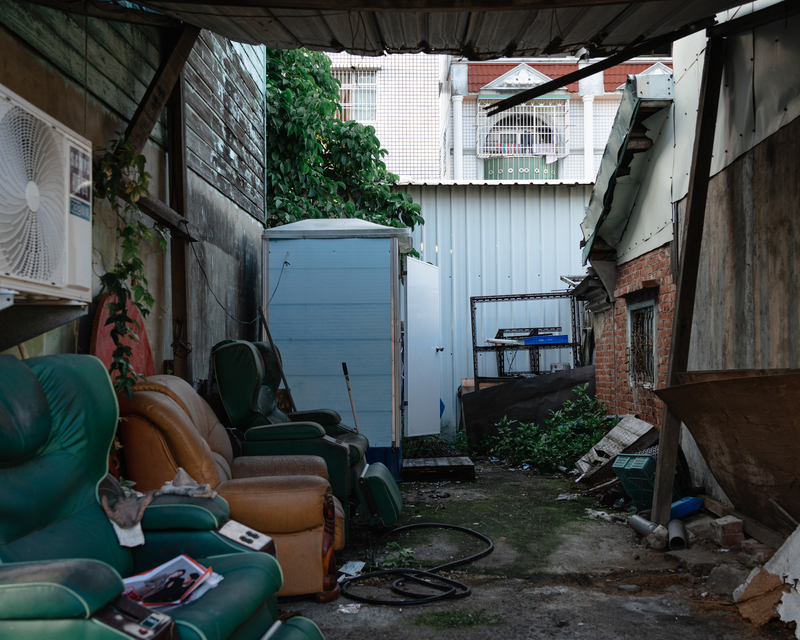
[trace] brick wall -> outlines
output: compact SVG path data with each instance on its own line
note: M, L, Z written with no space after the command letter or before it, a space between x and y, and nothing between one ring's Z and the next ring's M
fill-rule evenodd
M671 244L667 244L618 267L614 307L594 319L597 325L595 359L597 395L608 407L610 413L623 414L636 414L643 420L659 426L661 421L662 403L650 389L631 388L628 360L628 304L654 297L657 349L656 374L657 388L663 388L666 380L675 294L672 269Z

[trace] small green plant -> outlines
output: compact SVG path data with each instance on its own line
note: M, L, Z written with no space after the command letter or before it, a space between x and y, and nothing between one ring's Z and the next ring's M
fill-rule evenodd
M149 290L139 246L158 238L162 251L166 251L168 232L160 227L148 228L138 205L140 198L148 196L150 174L145 171L145 157L137 153L131 143L121 137L100 160L93 181L93 193L95 204L107 202L117 219L117 229L121 253L112 267L100 277L101 295L106 292L110 294L108 325L111 325L111 337L115 345L110 370L117 391L122 391L130 398L133 393L133 387L140 376L131 365L132 348L126 342L138 340L137 329L141 328L128 314L128 300L138 308L143 318L147 317L155 301ZM119 196L119 190L126 194L124 199Z
M504 417L498 425L498 433L492 450L494 454L507 459L513 464L530 464L543 473L551 472L558 466L570 467L608 432L618 420L608 418L606 406L588 393L586 386L573 388L574 400L568 400L560 410L551 412L550 417L542 424L514 422Z
M396 542L391 542L387 544L387 548L397 552L396 556L392 555L383 560L380 566L384 569L397 568L404 568L411 567L414 560L414 554L412 548L403 548Z

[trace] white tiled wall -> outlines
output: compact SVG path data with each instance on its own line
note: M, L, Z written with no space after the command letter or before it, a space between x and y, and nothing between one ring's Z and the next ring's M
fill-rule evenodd
M378 57L360 57L342 53L330 54L333 67L377 68L377 116L376 133L382 145L389 153L384 159L389 170L399 175L401 180L433 180L440 178L440 142L443 130L440 124L439 84L440 76L440 57L425 54L393 55Z

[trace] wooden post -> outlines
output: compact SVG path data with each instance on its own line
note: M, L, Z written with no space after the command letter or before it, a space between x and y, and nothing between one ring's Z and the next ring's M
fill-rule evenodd
M678 385L678 375L687 370L696 290L713 147L726 46L724 38L712 38L707 41L700 95L684 227L684 244L682 248L672 325L672 333L666 387ZM652 513L652 521L665 525L669 522L675 471L678 452L681 420L665 405L661 429Z
M173 373L191 383L192 375L189 358L191 350L189 308L187 273L187 240L172 233L170 242L172 299L173 351ZM170 207L182 216L186 218L188 193L187 186L186 138L184 75L181 73L172 91L167 105L168 131L169 185Z

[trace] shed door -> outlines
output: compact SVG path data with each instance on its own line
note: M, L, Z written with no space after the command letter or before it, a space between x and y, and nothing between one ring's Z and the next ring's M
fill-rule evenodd
M439 268L416 259L407 258L406 293L405 350L406 356L405 381L408 406L405 418L405 435L410 436L440 434L440 363L442 357L440 335Z

